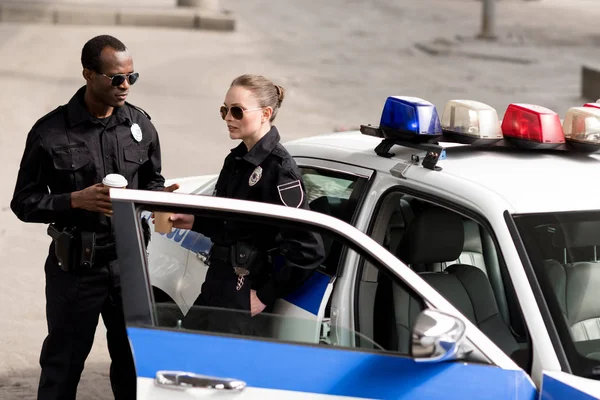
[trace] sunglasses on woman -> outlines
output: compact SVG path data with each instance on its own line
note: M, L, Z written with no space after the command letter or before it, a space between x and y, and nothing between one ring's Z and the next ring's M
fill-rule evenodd
M112 76L109 76L105 74L101 73L100 74L111 80L111 84L113 87L117 87L121 85L126 81L124 80L128 80L129 84L132 85L137 81L139 77L139 73L135 72L136 73L126 74L116 74Z
M229 112L231 112L232 117L237 120L242 120L244 116L244 113L247 112L261 110L264 108L244 109L239 106L234 106L230 108L226 106L221 106L220 109L220 115L224 121L226 117Z

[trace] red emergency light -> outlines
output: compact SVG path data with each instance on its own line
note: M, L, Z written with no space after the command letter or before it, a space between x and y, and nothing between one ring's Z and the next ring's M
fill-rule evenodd
M508 106L503 119L501 127L504 138L512 144L518 147L529 149L552 149L565 145L565 138L561 122L559 116L551 110L541 106L529 104L519 104L513 103Z
M585 107L597 108L600 109L600 101L599 101L595 103L588 103L584 104L584 108Z

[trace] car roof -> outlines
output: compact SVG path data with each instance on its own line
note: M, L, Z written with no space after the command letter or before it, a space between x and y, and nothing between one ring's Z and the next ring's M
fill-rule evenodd
M524 213L596 210L600 209L600 185L595 178L600 175L600 155L579 153L568 151L552 151L526 150L508 147L483 148L475 146L450 143L440 143L446 150L446 158L438 161L441 171L427 171L428 173L418 175L418 181L427 184L441 186L446 185L443 189L452 192L461 191L460 182L469 182L497 193L501 197L512 207L512 212ZM390 150L395 156L387 158L376 155L374 149L381 142L380 138L364 135L357 131L325 134L299 139L285 143L286 147L294 157L308 157L324 159L363 167L389 174L391 169L400 162L410 161L413 154L424 155L423 151L396 145ZM431 174L440 174L458 179L447 179L447 184L442 180L434 178ZM468 192L460 195L464 197L482 198Z

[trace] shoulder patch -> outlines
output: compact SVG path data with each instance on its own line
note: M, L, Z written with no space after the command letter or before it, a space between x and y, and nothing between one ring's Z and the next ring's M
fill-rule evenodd
M296 180L285 184L278 185L277 187L280 199L283 204L288 207L297 208L301 206L304 200L304 192L300 180Z
M144 110L141 108L126 101L125 104L126 104L131 107L137 110L143 114L149 119L147 120L151 120L151 116Z
M65 106L61 105L62 106L59 106L55 109L42 117L33 125L32 129L38 126L52 117L58 114L62 111Z

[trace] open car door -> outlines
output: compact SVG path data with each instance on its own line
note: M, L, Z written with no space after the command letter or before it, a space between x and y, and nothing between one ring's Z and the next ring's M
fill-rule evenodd
M536 399L538 392L526 373L519 367L449 303L399 260L363 233L338 219L309 211L259 203L203 196L131 190L112 190L113 217L122 274L121 280L127 328L136 366L138 399L218 399L313 398L391 398L448 399L479 398L483 392L488 399ZM391 276L399 286L425 307L415 318L406 352L386 348L351 326L326 326L315 319L283 307L270 314L262 313L251 319L253 330L247 336L203 328L203 318L216 313L222 318L250 317L244 311L193 306L184 318L176 304L157 303L154 298L140 216L147 211L167 211L200 215L204 217L314 231L328 240L338 241L345 246L345 254L352 252ZM323 295L309 285L322 289L317 278L321 271L316 271L295 296L303 299L302 304L311 304L311 294ZM354 340L342 343L335 340L341 330L350 331ZM351 308L343 312L355 313Z

